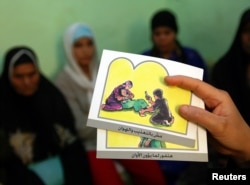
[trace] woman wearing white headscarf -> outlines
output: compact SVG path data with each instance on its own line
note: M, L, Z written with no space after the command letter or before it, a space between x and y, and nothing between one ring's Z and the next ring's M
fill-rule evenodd
M122 180L120 175L117 171L114 161L109 159L96 159L96 128L86 127L86 123L90 106L94 85L96 79L98 66L96 46L94 36L92 31L86 24L77 23L70 26L66 31L64 37L64 46L65 52L68 62L56 79L55 83L65 96L70 106L75 117L77 130L79 135L87 149L95 184L98 185L105 184L114 185L121 185L124 183ZM156 161L132 160L120 160L119 162L124 167L131 177L132 183L136 185L145 184L143 185L152 184L157 184L161 185L165 184L165 180ZM153 170L153 175L151 172Z
M109 179L109 184L119 185L123 183L118 174L112 160L96 160L96 129L86 126L87 119L97 73L98 63L94 37L91 29L87 25L80 23L75 23L69 27L66 31L64 35L64 48L65 52L68 62L60 73L57 77L55 83L57 87L61 90L69 104L75 118L76 122L76 128L79 136L82 140L88 151L89 160L90 160L92 168L92 172L96 178L94 178L95 184L105 184ZM105 166L105 172L99 168L100 166ZM107 173L111 174L113 176L109 176Z
M93 34L90 28L84 24L76 23L69 27L66 31L64 37L64 48L65 52L68 62L63 69L56 79L56 84L65 96L71 108L75 118L76 122L76 127L80 138L84 139L86 147L89 149L95 148L96 136L96 130L90 127L86 127L86 123L88 114L93 91L97 70L98 66L98 62L97 60Z

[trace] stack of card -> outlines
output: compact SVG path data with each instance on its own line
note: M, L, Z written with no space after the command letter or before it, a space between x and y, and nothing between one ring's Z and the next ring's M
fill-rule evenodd
M102 56L92 99L87 125L88 126L97 128L97 158L132 159L165 160L192 161L208 161L207 148L207 141L206 130L194 123L187 121L178 114L178 107L183 104L187 104L199 107L204 108L204 102L190 91L179 88L180 87L168 86L164 81L164 77L170 75L183 75L199 79L203 78L203 69L195 67L174 61L152 57L108 50L104 50Z

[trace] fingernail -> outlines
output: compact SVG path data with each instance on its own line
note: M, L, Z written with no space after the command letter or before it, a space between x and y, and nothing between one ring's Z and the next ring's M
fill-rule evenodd
M183 113L187 113L188 111L188 106L186 105L181 105L179 109L180 112Z

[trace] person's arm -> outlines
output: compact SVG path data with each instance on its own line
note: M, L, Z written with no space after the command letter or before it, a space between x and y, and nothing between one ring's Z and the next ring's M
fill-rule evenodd
M128 99L126 97L121 95L119 91L120 91L122 87L121 86L117 86L119 87L116 87L113 91L115 98L117 101L122 101Z
M131 91L127 90L128 95L128 99L132 99L131 100L134 98L134 95Z
M218 89L208 84L197 79L192 78L183 76L169 76L165 77L165 81L168 85L175 86L189 90L199 97L204 101L206 106L206 110L196 107L188 105L181 105L179 109L179 114L186 119L196 123L206 128L212 137L209 138L209 141L216 150L221 153L232 157L239 163L243 162L250 161L250 128L244 120L234 104L231 98L227 92Z
M93 128L89 127L86 126L86 124L88 113L84 108L85 105L81 104L80 100L76 97L76 92L72 91L70 86L69 85L70 82L66 83L64 79L61 80L59 77L56 83L57 86L63 94L71 110L75 120L75 126L77 133L78 136L82 139L86 139L87 136L92 132ZM86 99L86 103L87 105L87 101Z
M152 107L153 105L154 107L155 103L151 97L148 101L151 105Z
M127 100L128 98L124 96L117 95L116 98L119 102L120 101Z
M190 48L184 47L184 51L186 56L187 64L189 64L189 65L201 68L204 70L203 79L203 81L208 82L209 78L208 80L208 68L205 61L204 60L200 53L196 50L192 48Z

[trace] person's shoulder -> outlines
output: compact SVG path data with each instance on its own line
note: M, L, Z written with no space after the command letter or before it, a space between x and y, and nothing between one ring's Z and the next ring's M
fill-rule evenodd
M189 47L183 47L183 50L185 54L188 65L189 64L197 67L206 68L206 66L205 62L200 54L196 49Z
M228 82L232 75L235 71L235 67L230 64L229 64L227 56L223 56L213 64L211 71L211 83L216 87L221 88L225 88L226 83L224 82Z
M40 90L43 93L49 95L47 96L55 97L59 95L60 96L62 94L58 87L51 81L53 80L48 79L48 78L42 75L41 74Z
M71 97L71 98L75 97L80 88L80 87L70 76L65 70L62 70L56 77L54 81L54 84L60 91L65 97Z
M229 60L228 61L228 57L229 56L225 55L221 57L215 62L215 65L219 65L217 66L222 65L223 65L227 64Z
M144 50L143 52L140 53L143 55L147 56L151 56L151 49L146 49L148 50Z
M67 83L68 79L69 79L69 75L64 71L66 70L61 70L57 75L54 80L54 83L58 86L62 85L66 83Z
M186 55L193 55L200 56L199 52L195 49L190 47L184 46L183 49Z
M221 73L221 71L228 67L229 67L228 61L226 56L221 56L223 57L219 58L219 60L217 60L214 64L212 68L213 73L217 73L215 72Z

